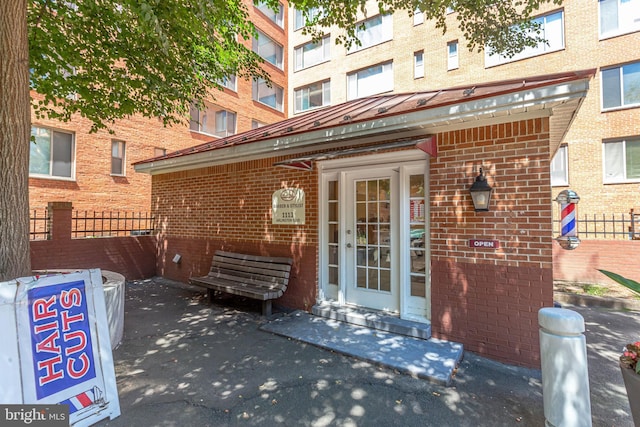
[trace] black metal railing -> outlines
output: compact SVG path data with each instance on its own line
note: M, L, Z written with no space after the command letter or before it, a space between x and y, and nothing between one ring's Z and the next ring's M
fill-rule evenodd
M30 232L29 230L30 240L50 240L50 218L49 213L47 209L40 209L42 210L33 209L30 214L29 224Z
M119 212L100 212L78 211L74 210L72 216L72 238L114 237L119 237L141 235L149 235L153 233L154 221L153 215L149 213Z
M633 208L629 214L624 213L614 214L594 214L590 215L586 214L576 219L576 225L579 238L584 239L622 239L626 240L635 239L640 239L640 215L634 214ZM554 237L560 236L561 220L554 220L553 225Z

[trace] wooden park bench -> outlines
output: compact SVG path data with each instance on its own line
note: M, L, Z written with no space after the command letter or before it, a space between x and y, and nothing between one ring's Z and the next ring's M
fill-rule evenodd
M215 292L219 292L242 296L262 301L262 314L266 316L271 315L272 308L271 301L282 296L288 285L292 263L292 259L283 257L269 257L243 254L223 251L215 251L209 273L205 276L201 277L190 278L188 283L207 288L209 297L213 298Z

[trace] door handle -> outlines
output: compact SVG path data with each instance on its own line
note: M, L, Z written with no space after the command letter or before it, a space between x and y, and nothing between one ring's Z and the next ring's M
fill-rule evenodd
M352 248L352 244L351 243L347 243L346 246L348 248Z

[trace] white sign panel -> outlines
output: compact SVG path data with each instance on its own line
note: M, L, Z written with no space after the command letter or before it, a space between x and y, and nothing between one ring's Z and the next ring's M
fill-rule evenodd
M13 374L0 380L0 388L13 391L14 396L9 403L64 404L69 406L69 421L71 426L88 426L108 417L112 419L120 415L120 410L115 377L101 274L99 269L64 274L22 278L12 282L0 283L0 324L12 326L13 331L4 330L2 335L11 340L6 349L0 349L0 368L5 372L19 372L19 377ZM13 324L4 317L11 313L16 320ZM10 296L10 290L15 288L15 299ZM17 359L16 348L20 352Z
M302 189L292 188L288 188L275 191L272 196L272 224L305 224L305 194Z

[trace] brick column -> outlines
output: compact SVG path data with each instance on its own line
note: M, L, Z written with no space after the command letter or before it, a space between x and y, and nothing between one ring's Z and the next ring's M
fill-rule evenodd
M50 219L50 232L52 240L71 240L72 222L72 202L49 202L47 207Z

